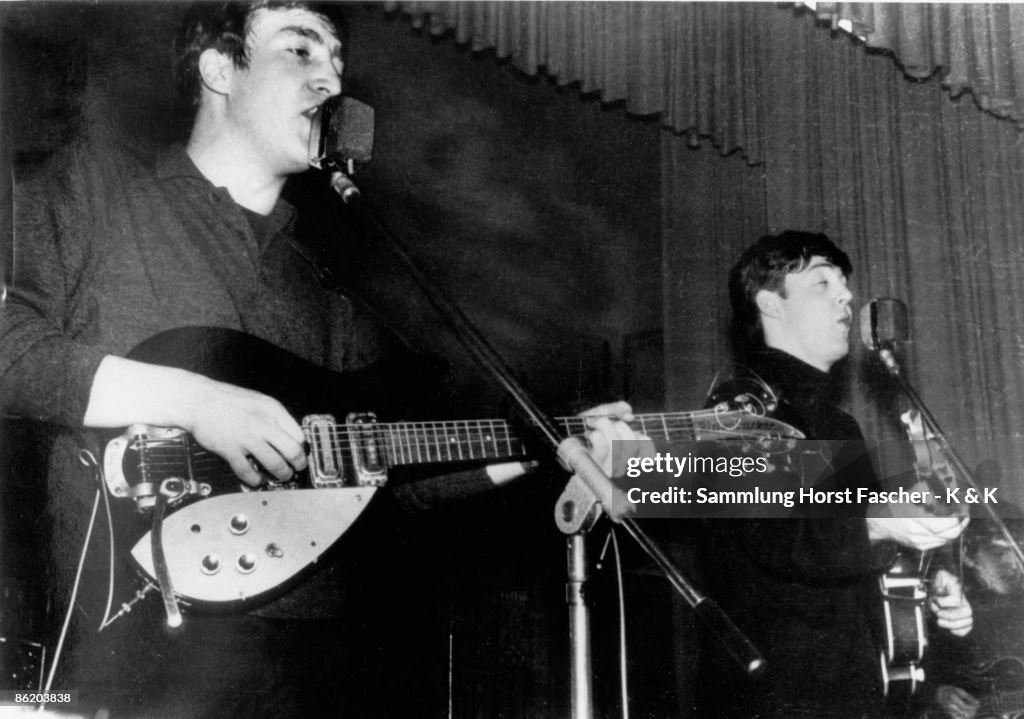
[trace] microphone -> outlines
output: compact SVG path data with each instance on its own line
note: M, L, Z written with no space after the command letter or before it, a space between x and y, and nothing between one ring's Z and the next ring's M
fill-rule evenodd
M862 341L867 348L878 352L880 359L892 375L899 375L900 371L894 355L894 349L897 344L907 341L909 337L907 308L901 300L889 298L873 299L862 307L860 313L860 328Z
M374 129L374 109L353 97L339 96L324 102L313 115L309 143L309 166L331 173L331 186L347 204L361 199L359 190L350 177L355 174L357 167L367 164L371 159Z

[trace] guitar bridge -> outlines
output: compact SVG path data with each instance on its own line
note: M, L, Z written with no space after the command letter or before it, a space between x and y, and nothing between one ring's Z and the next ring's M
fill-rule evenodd
M154 507L157 495L164 490L169 504L175 504L183 499L208 496L212 491L210 485L196 479L191 459L191 440L184 430L140 424L132 425L120 436L110 440L104 454L104 478L109 492L117 498L129 498L134 500L138 509L149 510ZM173 491L170 495L162 488L168 480Z

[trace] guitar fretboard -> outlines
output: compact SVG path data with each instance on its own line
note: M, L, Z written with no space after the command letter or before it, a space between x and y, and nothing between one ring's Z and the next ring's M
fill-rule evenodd
M527 454L526 445L518 429L503 420L487 419L430 422L384 423L365 425L337 424L336 446L345 455L353 445L362 447L371 442L376 445L377 451L385 451L389 466L443 462L524 458ZM702 410L690 412L637 415L630 424L635 430L652 439L670 441L737 438L746 439L773 432L784 437L793 429L774 420L739 411ZM583 435L590 429L586 417L562 417L555 420L564 436Z
M511 430L507 423L500 420L473 420L463 421L381 424L376 426L376 435L383 443L390 466L400 465L481 460L513 459L526 456L526 449L523 440Z

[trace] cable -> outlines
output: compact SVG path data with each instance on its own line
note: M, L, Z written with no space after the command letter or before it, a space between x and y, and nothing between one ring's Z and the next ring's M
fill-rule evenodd
M84 541L64 621L54 651L49 674L41 693L45 695L49 692L54 680L80 586L82 574L96 520L100 497L103 498L107 522L109 551L108 558L108 589L107 600L104 616L97 631L101 632L120 617L132 610L132 605L142 599L154 586L150 583L137 592L132 600L121 605L121 609L114 617L110 618L110 611L112 606L115 580L115 555L114 530L109 498L105 490L102 470L95 456L91 451L84 449L79 452L79 460L93 471L93 476L97 483L97 487ZM37 712L42 712L45 708L45 702L40 702ZM101 710L96 717L105 716L105 711Z
M41 693L44 697L50 691L56 672L63 646L67 633L80 584L91 536L95 523L102 488L98 488L95 496L84 542L64 621L54 652L49 675ZM39 711L44 709L46 703L40 702Z
M103 497L108 531L108 588L107 599L104 615L96 632L101 632L132 610L133 606L144 598L151 591L157 587L151 582L147 581L141 589L136 591L132 599L122 603L118 611L114 616L110 616L115 588L115 577L116 573L114 528L110 505L109 495L104 491L105 485L102 469L93 454L87 450L81 450L80 457L83 463L91 466Z
M109 552L108 557L108 590L106 608L97 632L101 632L117 618L109 619L113 599L115 578L115 559L114 528L110 508L109 497L106 492L102 492L107 520ZM102 482L101 470L94 456L89 453L98 481Z

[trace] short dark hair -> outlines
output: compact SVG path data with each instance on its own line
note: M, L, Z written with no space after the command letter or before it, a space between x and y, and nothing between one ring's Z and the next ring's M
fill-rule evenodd
M804 269L813 257L821 257L838 268L848 277L852 272L852 265L847 255L823 234L788 230L775 235L764 235L743 253L729 275L729 290L733 313L734 340L744 349L760 347L764 344L760 313L755 300L760 290L769 290L785 296L785 279L787 275Z
M225 2L219 3L197 2L189 10L175 38L174 49L175 53L174 78L180 98L193 106L199 105L203 85L199 69L199 56L208 49L214 49L231 58L236 68L243 69L248 67L249 61L248 39L256 13L261 10L304 9L318 16L333 27L339 39L343 39L343 24L336 12L328 12L326 4L301 0L256 0L252 2Z

